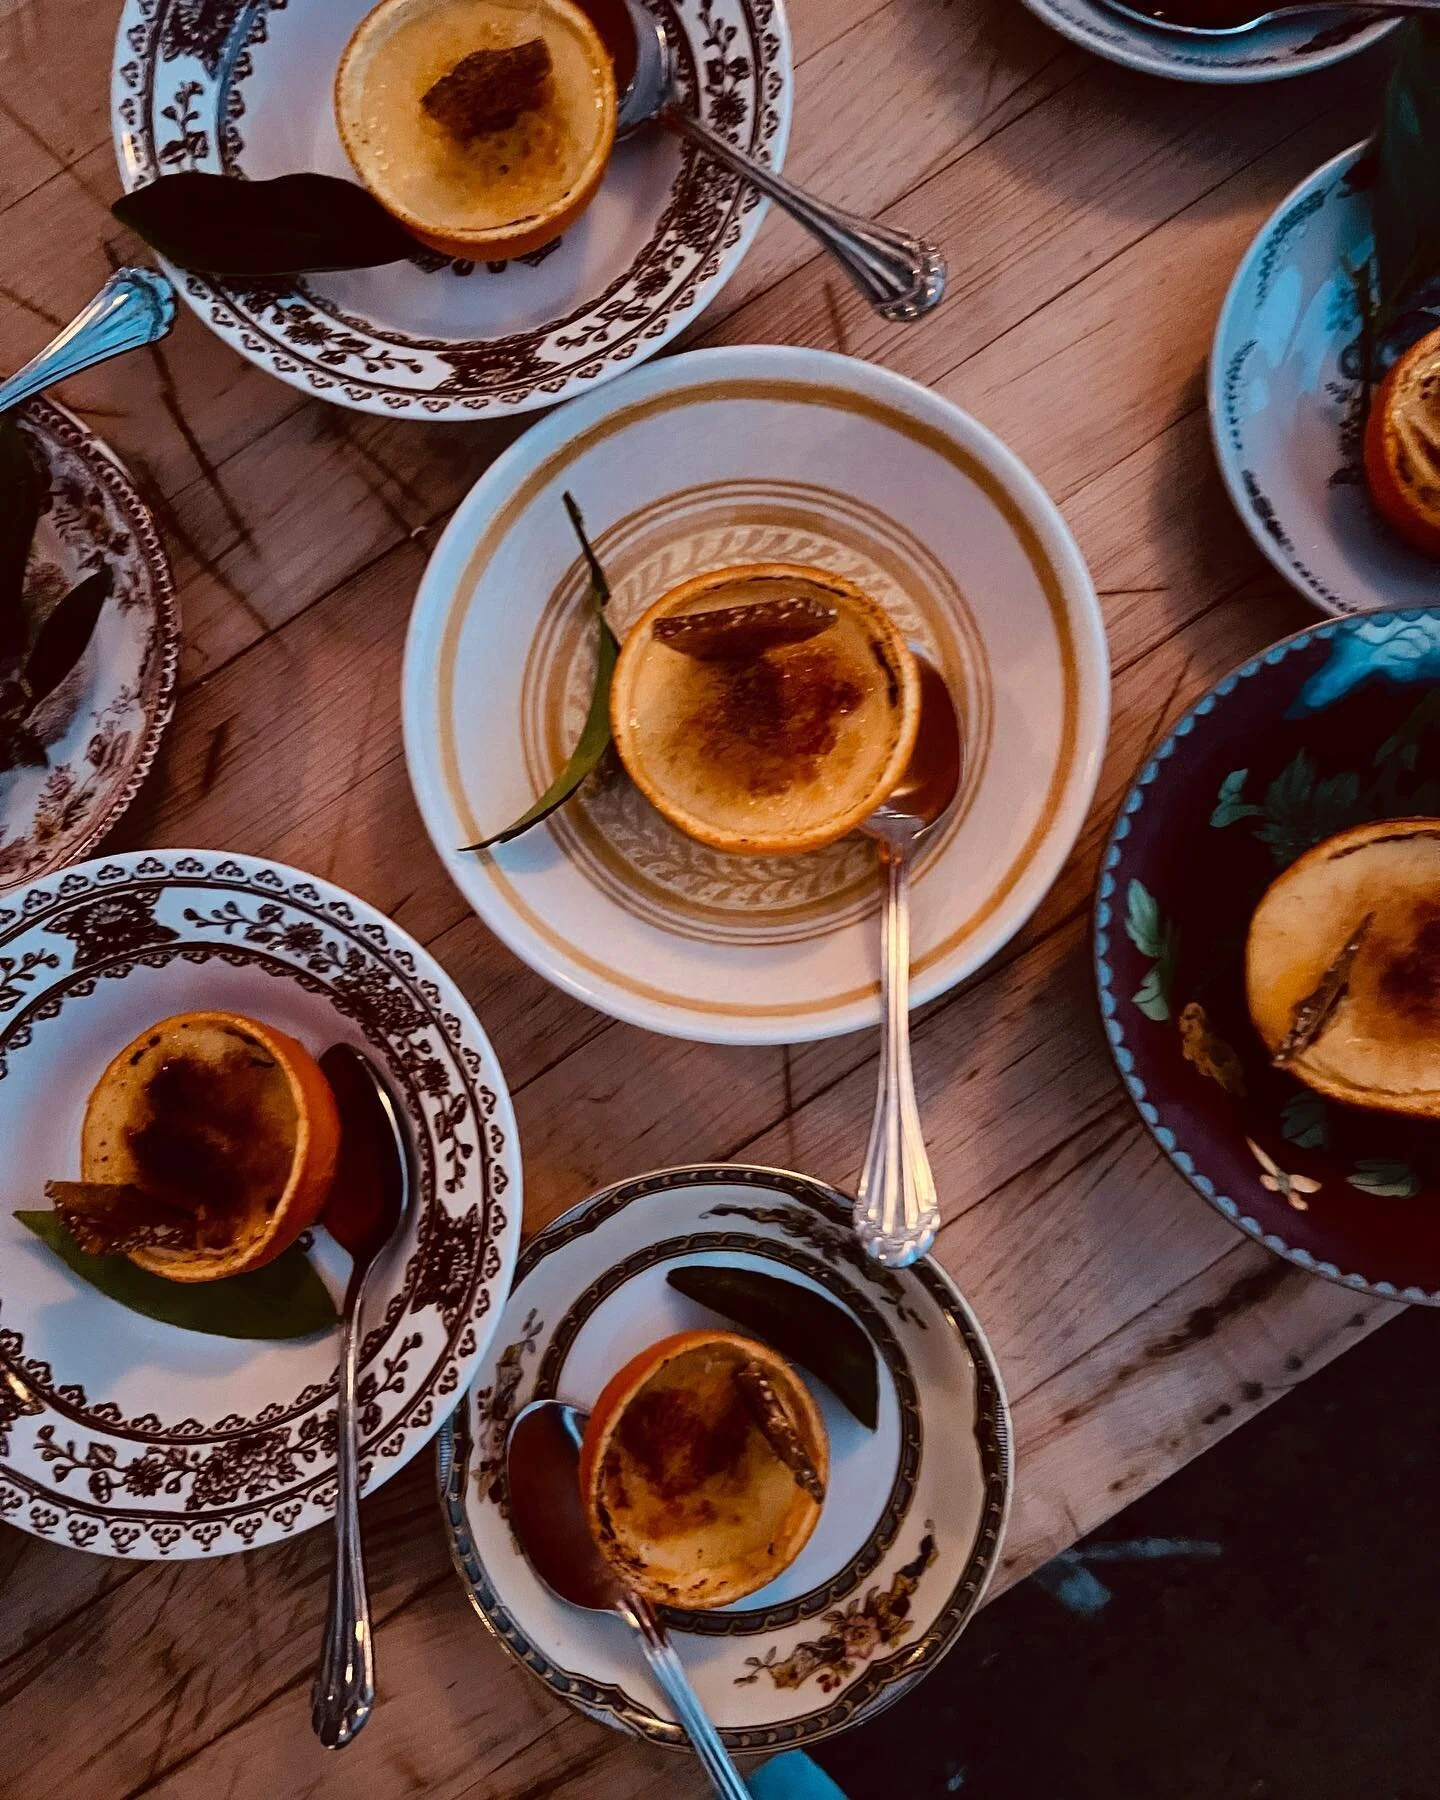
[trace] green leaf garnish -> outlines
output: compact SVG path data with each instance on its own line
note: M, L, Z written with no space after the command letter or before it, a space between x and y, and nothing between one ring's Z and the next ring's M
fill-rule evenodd
M164 176L113 203L112 213L170 261L187 270L237 278L279 276L376 266L405 259L417 252L417 242L362 186L318 173L298 173L260 181L189 171Z
M29 631L23 601L27 562L48 484L25 435L18 427L13 414L0 415L0 663L23 656Z
M462 849L476 852L510 841L557 811L575 792L596 767L611 741L610 708L611 683L620 647L604 613L611 596L607 579L585 532L582 514L568 491L562 496L590 573L589 598L595 611L599 629L595 684L584 728L565 765L545 793L508 828Z
M59 1256L77 1277L134 1313L186 1330L233 1339L289 1340L333 1328L338 1316L329 1292L297 1243L261 1269L207 1283L176 1283L143 1270L123 1256L95 1257L82 1251L53 1211L16 1211L14 1216Z
M77 665L93 634L101 612L114 587L114 571L108 563L74 586L44 619L26 660L23 679L33 708L55 691Z
M1417 20L1407 24L1399 38L1400 50L1385 97L1377 146L1377 170L1371 200L1382 311L1392 319L1414 287L1440 273L1440 25Z
M746 1268L691 1264L668 1271L667 1282L680 1293L731 1320L821 1380L863 1426L874 1431L878 1417L878 1378L872 1341L851 1315L818 1291Z

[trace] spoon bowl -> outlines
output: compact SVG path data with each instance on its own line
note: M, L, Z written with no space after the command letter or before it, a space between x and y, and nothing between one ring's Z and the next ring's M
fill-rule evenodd
M691 1742L715 1792L724 1800L749 1800L748 1791L670 1643L663 1623L648 1601L626 1589L602 1555L590 1530L579 1485L579 1455L589 1417L583 1410L554 1399L539 1399L522 1408L511 1424L506 1444L506 1483L511 1527L528 1563L545 1586L561 1600L589 1611L613 1611L637 1633L649 1668Z

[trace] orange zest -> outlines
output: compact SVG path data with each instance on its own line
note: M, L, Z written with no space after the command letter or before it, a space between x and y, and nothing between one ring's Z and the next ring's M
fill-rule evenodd
M661 1604L709 1609L742 1598L773 1580L798 1556L819 1518L828 1471L828 1447L823 1421L804 1382L784 1359L764 1345L734 1333L699 1329L662 1340L624 1365L595 1402L581 1452L579 1478L588 1520L600 1548L629 1588ZM766 1420L742 1371L756 1378L773 1416Z
M1401 357L1386 376L1374 399L1364 435L1364 467L1371 496L1382 517L1409 545L1430 555L1440 556L1440 332L1429 333Z
M313 1056L286 1032L229 1012L190 1012L162 1020L139 1035L112 1060L90 1097L81 1134L82 1182L130 1187L167 1211L167 1229L150 1235L140 1228L123 1248L133 1262L155 1274L186 1283L209 1281L253 1270L273 1260L319 1219L330 1190L339 1147L340 1121L334 1095Z

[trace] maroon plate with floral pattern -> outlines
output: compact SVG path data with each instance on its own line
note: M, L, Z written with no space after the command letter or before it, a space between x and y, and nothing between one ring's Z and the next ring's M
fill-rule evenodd
M1186 714L1140 774L1123 806L1106 855L1098 896L1095 941L1100 998L1112 1050L1127 1087L1160 1145L1199 1191L1240 1228L1301 1268L1379 1296L1440 1305L1440 1125L1349 1107L1320 1096L1272 1065L1247 1015L1243 961L1249 918L1269 882L1314 843L1364 820L1440 814L1440 608L1361 614L1287 638L1225 679Z
M429 1440L469 1381L499 1318L517 1253L521 1207L520 1164L512 1113L493 1051L461 994L423 950L371 906L296 870L224 853L176 851L95 860L0 900L0 1449L0 1517L39 1535L103 1554L175 1558L216 1555L271 1542L325 1520L334 1510L336 1331L287 1342L240 1341L190 1332L138 1316L82 1282L13 1216L42 1204L45 1179L78 1175L80 1129L89 1092L113 1055L152 1022L181 1010L230 1009L280 1027L317 1053L339 1040L356 1045L378 1062L402 1103L416 1170L416 1200L402 1238L370 1283L360 1385L363 1482L374 1489ZM333 1293L341 1292L349 1261L321 1229L302 1242Z
M129 807L152 764L171 714L179 652L180 622L168 560L148 509L115 454L74 415L45 399L35 399L20 414L21 427L48 471L51 481L27 576L27 594L32 599L62 592L106 565L113 574L113 590L80 663L31 720L47 755L44 767L0 770L0 890L43 877L87 855Z

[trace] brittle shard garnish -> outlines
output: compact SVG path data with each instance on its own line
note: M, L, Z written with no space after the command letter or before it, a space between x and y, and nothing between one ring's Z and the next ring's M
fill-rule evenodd
M657 620L652 630L656 640L701 662L742 662L754 660L769 650L809 641L835 625L839 608L812 596L797 595L667 616Z

